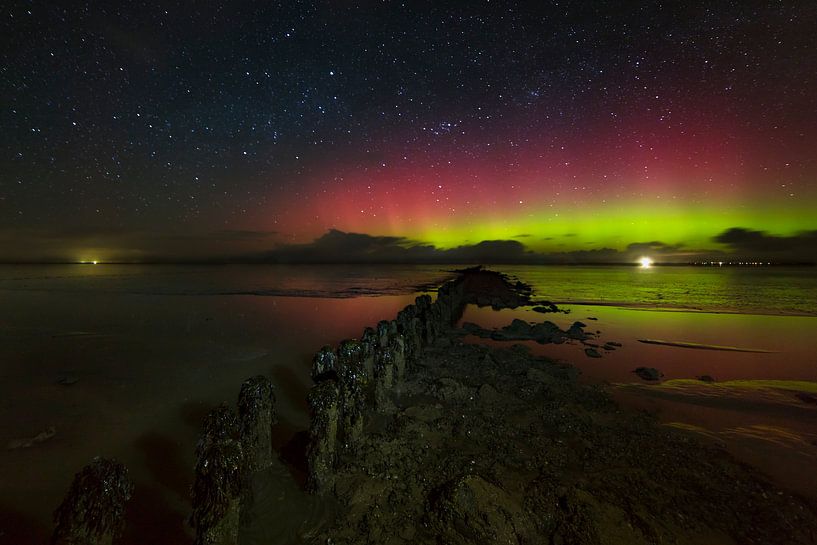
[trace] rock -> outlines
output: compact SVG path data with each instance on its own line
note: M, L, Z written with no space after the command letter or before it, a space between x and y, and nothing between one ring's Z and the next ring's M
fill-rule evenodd
M374 328L366 327L360 341L363 347L364 357L370 356L379 346L379 337Z
M470 333L475 333L483 330L484 329L480 326L474 323L470 322L464 322L462 325L462 329Z
M587 317L586 319L594 321L596 321L599 319L596 317Z
M569 338L576 340L585 340L590 336L582 329L587 326L582 322L577 321L572 324L565 333Z
M609 341L604 344L614 347L622 347L622 344L618 342L613 341Z
M76 474L65 498L54 514L56 525L51 541L52 545L97 545L108 544L120 536L124 525L125 506L132 494L133 487L125 467L114 460L95 458L91 463Z
M716 381L715 380L712 376L708 375L703 375L695 377L700 381L709 383L713 383Z
M616 348L608 343L605 343L602 347L604 350L609 351L615 351L616 349Z
M603 356L596 350L598 349L591 347L585 348L585 351L586 356L593 358L600 358Z
M556 313L561 312L559 308L555 304L548 301L542 301L539 305L532 308L532 311L540 313Z
M566 333L563 331L555 324L549 321L546 321L533 326L530 331L531 336L540 344L555 343L563 342Z
M57 380L57 384L65 386L70 386L75 384L80 380L76 377L72 376L68 376L66 377L62 377Z
M237 543L240 512L240 500L245 459L240 438L240 425L234 413L223 404L209 413L205 419L203 432L196 448L197 461L192 492L192 505L193 511L190 518L190 524L194 529L196 545L216 543Z
M307 449L307 462L308 468L307 489L313 492L321 493L328 489L334 480L334 470L340 421L340 395L337 381L329 380L318 384L309 391L308 400L310 415L309 443Z
M658 381L664 375L660 371L654 368L650 367L639 367L632 371L644 380L651 381Z
M509 544L527 543L533 535L533 526L521 505L517 503L502 489L477 475L467 475L455 479L444 486L433 505L434 515L441 527L441 534L449 537L442 542L450 543Z
M375 354L374 373L375 397L375 405L379 410L387 406L389 395L394 385L396 372L393 354L391 350L381 350Z
M528 337L531 335L531 331L532 327L529 323L519 319L514 319L510 325L503 328L502 330L506 335L511 336Z
M328 346L324 346L315 356L312 363L311 376L312 380L316 383L320 381L337 377L338 363L338 359L332 347Z
M390 322L385 320L381 320L377 325L376 333L380 348L384 348L388 347L390 339L390 335L391 329Z
M277 416L275 410L275 397L272 384L269 379L262 375L258 375L247 380L241 386L238 402L238 413L240 425L242 448L245 456L246 466L249 472L254 472L269 466L272 462L272 441L271 436L272 426L277 423Z

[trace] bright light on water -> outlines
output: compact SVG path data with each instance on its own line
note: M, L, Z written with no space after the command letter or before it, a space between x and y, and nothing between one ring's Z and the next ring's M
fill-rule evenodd
M642 268L646 268L650 267L653 263L653 260L648 257L643 257L639 259L639 262Z

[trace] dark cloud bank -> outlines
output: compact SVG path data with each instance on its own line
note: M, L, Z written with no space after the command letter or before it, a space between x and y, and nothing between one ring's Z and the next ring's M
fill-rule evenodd
M659 241L635 242L620 250L609 248L544 253L532 251L529 247L536 237L529 235L516 235L523 240L491 240L444 249L399 236L380 236L331 230L310 243L300 244L275 243L281 239L277 233L264 231L222 231L194 234L180 234L138 231L98 232L93 230L56 233L33 230L22 232L0 231L0 262L61 262L100 258L105 261L144 263L398 263L584 264L634 263L645 254L657 262L672 263L730 260L735 261L766 261L776 263L817 263L817 231L809 231L790 236L781 236L735 227L712 238L723 250L701 250Z
M531 252L524 244L516 240L493 240L447 249L441 249L402 237L369 235L331 230L311 243L282 245L272 251L252 257L252 261L282 263L493 263L518 264L564 264L595 263L599 264L635 262L641 256L648 255L658 262L681 263L709 260L760 260L778 263L813 263L817 261L817 231L804 232L793 236L777 236L741 228L732 228L717 236L712 240L728 247L728 251L696 250L657 241L631 243L624 251L609 248L551 253Z

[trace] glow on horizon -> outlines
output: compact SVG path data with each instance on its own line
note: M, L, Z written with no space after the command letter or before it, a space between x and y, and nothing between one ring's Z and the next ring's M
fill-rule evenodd
M640 266L643 268L649 268L653 265L653 261L651 258L647 257L641 257L639 260Z
M722 248L712 238L732 227L742 227L766 231L780 235L791 235L814 228L813 211L810 199L798 203L768 202L764 207L740 206L736 203L696 203L666 202L648 204L622 201L605 203L565 204L556 212L548 206L533 206L522 213L502 210L481 210L477 213L447 213L433 208L412 216L396 208L372 217L355 210L351 202L339 196L331 207L322 202L313 215L303 214L296 217L284 217L271 228L284 229L302 242L308 242L330 229L381 236L396 236L446 249L487 240L517 240L533 251L555 252L607 248L623 250L631 243L657 241L667 244L681 245L688 250L709 250ZM318 218L307 226L302 224L303 217ZM334 212L329 217L320 213L327 210Z
M296 208L280 200L249 220L249 226L283 233L292 241L307 243L331 229L380 236L395 236L445 249L490 240L517 240L533 251L555 252L611 248L623 251L631 243L657 241L694 250L724 249L712 239L730 228L739 227L787 236L817 228L813 212L817 191L804 188L795 200L788 192L780 193L780 184L732 173L716 177L720 181L701 188L699 182L668 176L663 180L642 181L622 175L615 183L601 184L591 176L582 182L553 178L487 172L487 168L463 168L462 173L405 169L361 173L354 169L339 178L343 182L324 187L318 194L302 200ZM587 187L586 191L572 191L572 187Z

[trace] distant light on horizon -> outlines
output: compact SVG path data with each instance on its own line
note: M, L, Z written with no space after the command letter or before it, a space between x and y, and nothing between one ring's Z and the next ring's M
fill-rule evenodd
M642 268L649 268L653 264L653 260L651 258L647 257L642 257L638 260Z

